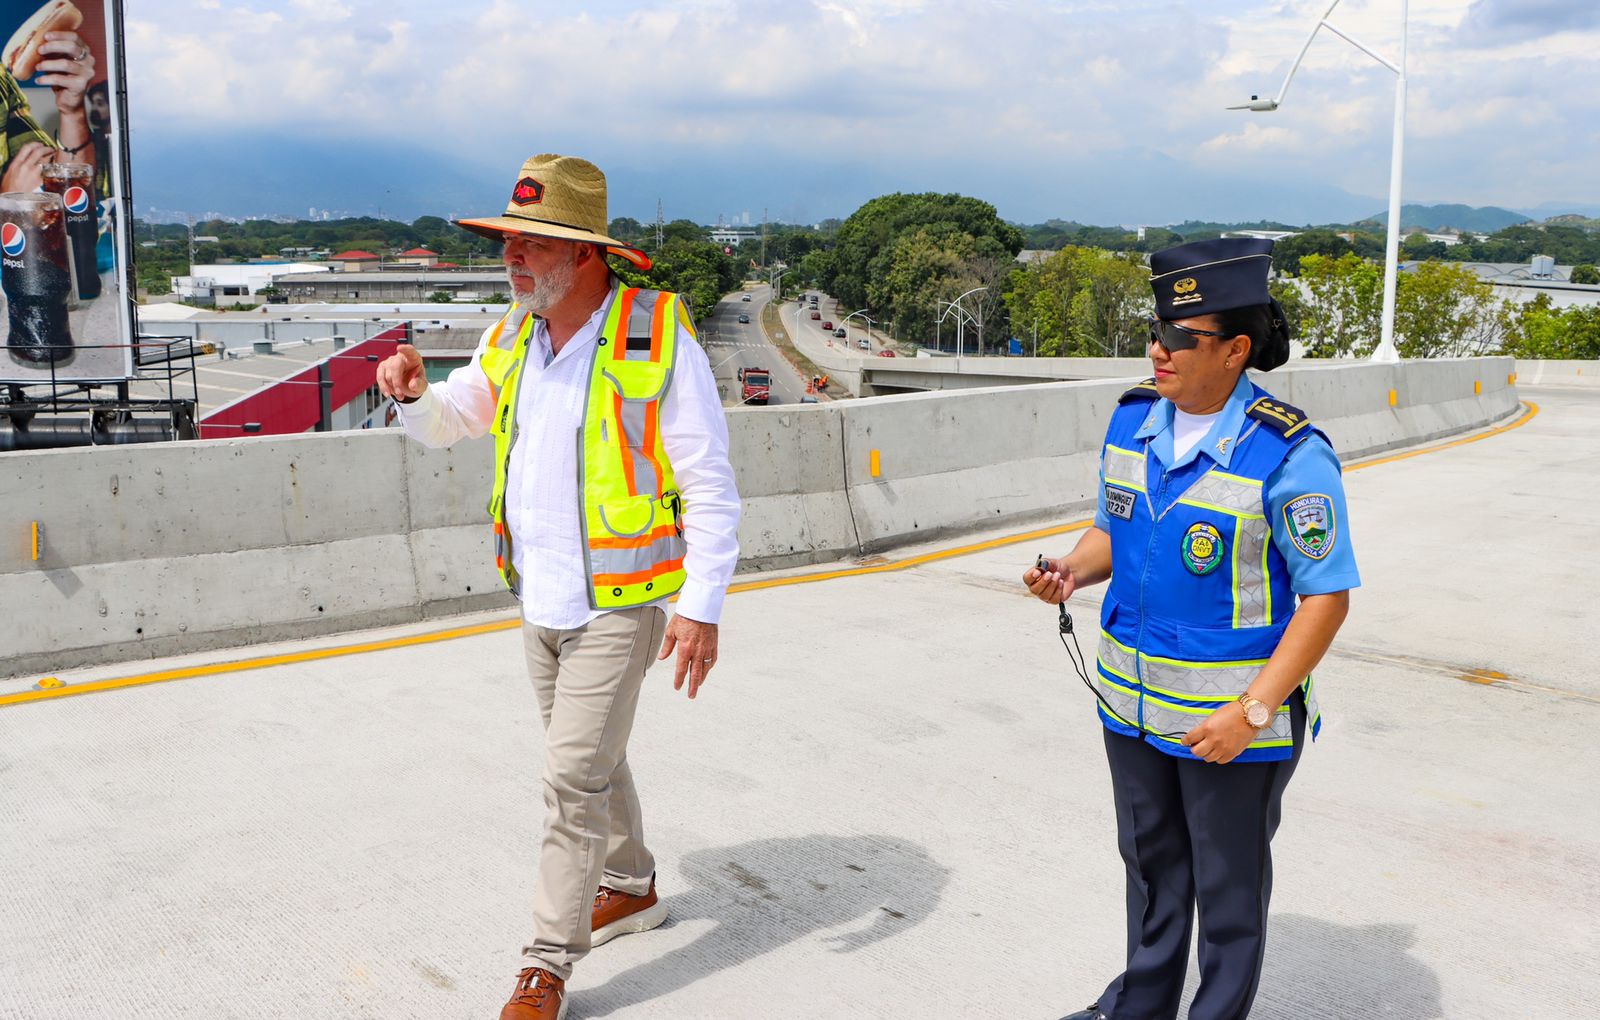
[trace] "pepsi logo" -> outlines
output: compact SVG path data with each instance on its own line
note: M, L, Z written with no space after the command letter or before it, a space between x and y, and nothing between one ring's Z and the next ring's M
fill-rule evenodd
M14 223L7 222L0 226L0 251L6 255L14 258L19 256L26 250L26 236L18 225Z
M73 214L80 214L86 211L89 205L89 196L87 190L79 186L70 186L63 192L63 201L66 211Z

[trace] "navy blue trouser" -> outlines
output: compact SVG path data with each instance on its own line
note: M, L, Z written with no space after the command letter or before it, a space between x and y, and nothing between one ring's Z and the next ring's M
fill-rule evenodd
M1178 1016L1197 902L1200 932L1198 953L1201 983L1188 1011L1190 1020L1245 1020L1257 992L1264 952L1272 875L1270 843L1280 821L1282 795L1296 767L1305 734L1305 707L1298 693L1291 700L1294 752L1287 761L1219 764L1170 757L1138 739L1105 731L1104 738L1114 789L1119 848L1127 869L1127 968L1099 997L1100 1008L1113 1020L1172 1020Z

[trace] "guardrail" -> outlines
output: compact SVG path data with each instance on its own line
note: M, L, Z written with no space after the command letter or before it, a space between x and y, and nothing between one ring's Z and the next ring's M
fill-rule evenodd
M0 600L9 615L0 676L317 634L510 604L494 571L484 504L491 482L491 447L486 439L430 451L393 429L7 454L0 459ZM1088 512L1095 494L1098 450L1108 416L1128 380L1060 383L729 411L731 450L744 503L741 542L746 569L831 560L981 527ZM1510 358L1455 361L1309 366L1280 370L1264 380L1277 396L1307 410L1347 459L1488 425L1518 408Z
M1516 370L1519 382L1534 386L1544 385L1570 387L1589 387L1600 386L1600 360L1557 360L1519 359L1516 363Z

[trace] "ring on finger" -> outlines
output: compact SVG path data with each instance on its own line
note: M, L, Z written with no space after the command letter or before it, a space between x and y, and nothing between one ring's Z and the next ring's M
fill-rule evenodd
M73 60L80 62L87 58L89 54L89 49L84 45L80 44L80 48Z

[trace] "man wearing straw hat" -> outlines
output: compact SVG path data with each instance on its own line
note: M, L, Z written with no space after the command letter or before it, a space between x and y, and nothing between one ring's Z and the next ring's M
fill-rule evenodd
M525 654L545 725L544 796L547 815L538 867L532 942L523 949L521 973L501 1020L557 1020L566 1010L565 984L577 959L615 935L648 930L665 920L626 751L644 673L653 659L677 653L675 685L693 699L716 662L720 608L736 562L739 509L719 393L684 300L676 294L625 287L609 269L609 254L648 270L646 254L607 236L606 182L598 167L578 158L541 154L524 163L503 216L459 221L465 228L501 241L514 301L506 316L484 333L470 365L429 386L417 351L406 344L378 367L379 388L399 401L405 432L430 447L492 432L497 476L490 499L497 569L522 604ZM666 623L665 600L678 595L675 616Z

